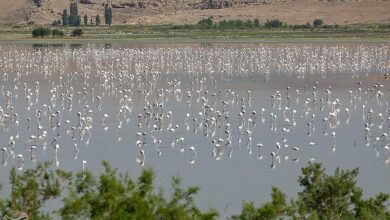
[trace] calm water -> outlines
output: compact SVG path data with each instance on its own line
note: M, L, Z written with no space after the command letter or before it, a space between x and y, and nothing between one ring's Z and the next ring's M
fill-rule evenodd
M87 162L87 169L98 172L102 170L101 161L105 160L136 178L144 167L151 167L157 172L156 185L166 188L170 185L171 176L177 174L183 177L185 186L194 185L200 186L201 190L196 200L201 208L215 207L223 217L239 212L243 200L261 203L270 199L271 186L277 186L290 196L295 196L299 188L297 180L301 168L311 161L321 162L330 173L337 167L361 169L357 184L364 189L366 197L381 192L389 192L390 174L388 145L390 141L389 82L385 76L390 73L389 44L300 44L147 44L116 43L112 44L42 45L0 45L1 128L0 135L0 146L7 148L8 155L2 152L0 174L5 193L9 191L8 174L13 165L21 170L32 167L39 161L53 160L53 167L71 171L81 171L83 159ZM196 154L188 148L192 145L196 148ZM23 156L24 162L15 155ZM277 154L273 159L271 152Z

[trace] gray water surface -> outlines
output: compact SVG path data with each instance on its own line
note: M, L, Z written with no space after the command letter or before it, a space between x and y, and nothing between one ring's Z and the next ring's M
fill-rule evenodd
M38 161L53 160L52 166L69 171L80 171L84 159L88 169L97 173L102 171L101 160L109 161L112 165L136 178L144 167L152 167L156 173L156 185L168 189L172 175L181 175L185 186L196 185L202 188L195 201L203 209L216 208L223 217L238 213L243 201L254 201L259 204L270 200L271 187L276 186L293 198L300 189L297 180L301 168L311 161L321 162L329 173L337 167L352 169L359 166L358 185L364 189L365 196L372 196L380 192L390 192L390 153L388 149L390 131L389 92L390 57L389 44L357 43L311 43L217 44L112 44L47 45L0 45L1 124L0 147L6 147L10 155L1 157L0 176L4 187L3 194L9 192L8 178L10 167L17 166L21 171L35 166ZM196 155L189 149L190 145L195 147ZM80 150L76 156L74 143ZM15 155L23 155L24 163ZM256 111L255 121L251 114ZM56 207L52 202L47 207Z

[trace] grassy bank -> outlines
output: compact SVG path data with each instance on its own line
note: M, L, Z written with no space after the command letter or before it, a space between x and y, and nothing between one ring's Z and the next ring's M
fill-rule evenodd
M288 26L276 28L267 28L263 26L254 28L204 28L194 25L114 25L110 27L105 26L93 27L81 27L85 35L76 38L69 36L74 29L71 27L52 27L60 29L65 32L65 37L57 37L33 38L31 32L34 27L28 26L0 26L0 41L48 41L97 40L156 40L160 39L167 40L199 40L203 39L218 40L250 40L265 41L269 40L278 41L300 39L305 41L309 39L325 41L373 41L390 42L390 25L370 25L336 26L329 25L321 27L296 27Z

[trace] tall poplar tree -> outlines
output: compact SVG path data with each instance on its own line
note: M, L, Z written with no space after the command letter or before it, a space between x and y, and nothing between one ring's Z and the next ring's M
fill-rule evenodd
M112 7L110 3L107 3L105 6L104 17L105 15L105 23L109 26L111 25L112 21Z

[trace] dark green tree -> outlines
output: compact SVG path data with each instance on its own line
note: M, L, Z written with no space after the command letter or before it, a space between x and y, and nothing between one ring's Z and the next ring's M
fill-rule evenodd
M77 26L77 16L72 14L68 16L68 24L71 26Z
M36 7L41 7L42 5L42 0L33 0L33 2L38 6Z
M81 18L82 17L78 16L77 15L76 22L75 26L80 26L81 24Z
M100 24L100 16L98 15L96 15L95 20L96 26L99 26Z
M84 25L87 26L88 22L88 16L86 14L84 17Z
M106 25L110 26L112 22L112 8L111 4L108 4L108 2L105 6L104 17L105 15L105 21Z
M78 14L78 9L77 2L73 0L70 4L70 15L74 15L77 16Z
M259 19L255 18L257 19L254 19L253 26L256 27L260 27L260 24Z
M315 19L313 22L313 26L315 26L315 27L323 25L323 20L321 19Z
M62 19L62 25L65 26L69 25L68 16L67 10L65 9L63 10Z
M68 17L68 25L75 26L80 26L81 24L81 18L82 17L78 16L78 9L77 2L74 0L70 3L70 15Z

